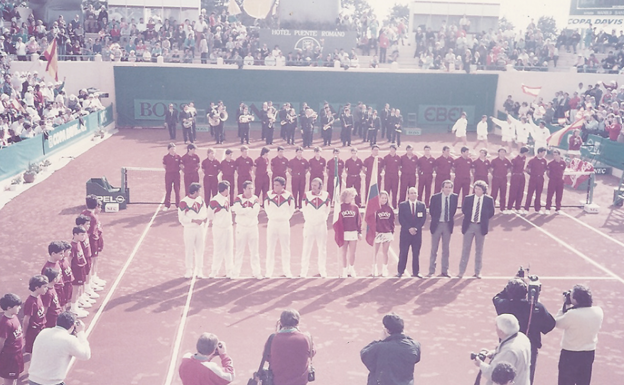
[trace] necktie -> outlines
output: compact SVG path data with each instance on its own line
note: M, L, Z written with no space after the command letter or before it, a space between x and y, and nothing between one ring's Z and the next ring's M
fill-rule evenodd
M473 219L473 222L477 223L479 221L480 211L480 197L477 197L477 203L476 208Z
M449 222L449 196L447 196L445 202L444 216L444 220L445 222Z
M410 203L411 207L411 211L413 216L415 216L415 207L414 203Z

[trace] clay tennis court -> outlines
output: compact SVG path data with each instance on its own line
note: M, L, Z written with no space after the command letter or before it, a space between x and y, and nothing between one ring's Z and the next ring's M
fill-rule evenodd
M143 204L132 204L119 213L101 214L106 244L100 263L100 275L109 282L86 320L93 353L91 361L74 363L66 384L180 384L177 369L182 354L194 350L196 338L203 331L213 332L226 342L236 369L236 384L244 384L257 367L265 339L273 331L281 310L291 306L302 313L302 329L312 333L318 351L314 361L318 384L365 384L367 372L359 358L359 349L381 336L381 316L393 310L405 319L406 333L422 343L422 359L415 369L415 384L472 384L478 370L469 359L469 352L497 346L492 298L521 265L540 276L543 285L541 300L554 315L562 304L561 293L577 283L590 284L595 302L605 310L605 321L600 332L593 377L593 384L624 383L624 305L621 299L624 287L624 211L609 208L617 178L598 176L595 200L601 207L600 215L584 214L579 208L565 207L562 215L496 215L486 239L482 280L466 279L369 278L373 249L362 240L358 245L356 264L358 278L338 279L222 279L184 280L182 228L174 211L162 212L159 203L164 195L162 172L138 171L128 174L132 200ZM3 292L13 291L25 298L28 278L41 270L50 240L69 239L74 219L84 206L85 182L92 177L106 176L113 185L118 186L122 166L159 168L169 140L164 130L123 130L76 159L44 181L17 197L3 208L0 215L0 240L4 273L0 278ZM544 337L537 365L536 385L556 383L561 332L556 329ZM299 273L303 222L301 214L296 212L291 222L293 274ZM419 150L428 142L438 157L444 143L453 139L438 135L405 139ZM457 273L462 234L457 224L451 243L451 272ZM337 276L336 248L331 229L328 244L328 274ZM422 272L428 268L430 242L427 222L420 258ZM260 214L260 255L264 271L266 217ZM585 193L565 189L564 205L576 205ZM199 133L200 158L211 145L209 133ZM219 159L226 147L239 151L232 131L228 132L229 145L216 146ZM212 239L209 228L206 247L206 266L212 261ZM255 138L250 155L255 158L264 144ZM356 140L362 158L369 156L368 148ZM317 272L314 248L309 272ZM247 255L242 276L251 276ZM295 155L291 146L286 154L289 159ZM381 140L382 154L389 147ZM398 253L398 236L392 247ZM472 274L472 258L466 275ZM349 151L343 150L341 155L346 160ZM389 270L397 270L394 261Z

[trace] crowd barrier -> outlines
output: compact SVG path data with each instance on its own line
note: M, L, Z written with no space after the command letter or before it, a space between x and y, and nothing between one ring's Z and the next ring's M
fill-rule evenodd
M57 152L77 142L77 141L94 132L113 123L113 107L112 104L105 109L95 112L57 127L47 135L39 135L33 138L24 140L0 150L0 180L4 180L19 174L27 169L29 164L40 162Z

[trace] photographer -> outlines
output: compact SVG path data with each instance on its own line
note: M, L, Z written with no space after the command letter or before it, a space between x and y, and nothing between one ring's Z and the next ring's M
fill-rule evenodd
M575 285L572 289L564 294L566 299L562 308L555 317L556 327L564 330L561 346L558 381L558 385L590 385L592 369L597 341L597 335L601 327L604 315L602 309L597 306L592 306L593 302L591 291L583 285Z
M29 385L47 385L60 384L64 382L72 357L82 360L88 360L91 356L91 351L89 343L84 333L85 325L70 312L64 312L58 315L56 327L42 330L35 340L29 370Z
M496 317L496 330L500 342L494 352L483 352L473 358L475 365L481 369L480 375L487 379L486 385L493 385L492 373L500 362L507 362L513 366L516 370L515 385L529 385L530 381L529 370L531 349L529 339L521 332L517 318L510 314L503 314ZM490 363L485 362L486 357L490 357Z
M226 346L223 341L219 341L216 335L209 333L202 333L199 338L196 344L197 353L194 354L190 353L185 354L179 368L179 374L182 381L183 385L226 385L233 381L235 375L232 360L226 353ZM221 361L221 367L216 363L211 361L216 357L220 357Z
M362 349L360 353L362 361L370 372L368 378L368 385L387 384L405 385L413 384L414 376L414 365L420 361L420 343L407 336L403 333L404 329L404 321L397 315L393 313L384 316L383 321L383 340L374 341Z
M528 337L531 343L531 355L530 380L532 385L534 376L538 351L542 346L541 341L541 334L546 334L552 330L555 326L555 320L553 317L542 304L535 299L532 305L527 297L528 291L528 285L518 277L509 281L504 290L494 296L493 301L497 314L512 314L517 318L520 326L520 331Z

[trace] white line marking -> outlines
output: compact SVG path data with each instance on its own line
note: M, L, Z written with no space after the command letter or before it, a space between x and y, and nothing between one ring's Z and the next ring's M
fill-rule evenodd
M618 280L618 277L611 277L601 276L597 277L587 276L588 277L577 276L573 277L569 276L540 276L540 280ZM312 279L321 282L326 280L337 279L349 280L354 278L340 278L336 276L330 276L326 278L321 278L316 276L314 277L308 277L304 278L296 277L292 278L278 277L264 278L260 281L275 280L297 280L301 279L308 280ZM400 279L398 279L394 276L382 277L374 277L370 276L359 276L354 279L396 280L410 280L408 279L418 280L417 278L413 278L406 275ZM260 279L250 276L248 276L232 279L224 277L215 277L209 279L224 280L258 280ZM482 279L487 280L508 280L513 277L507 276L482 276ZM432 277L426 277L422 279L433 279L446 280L450 278L446 277L434 276ZM461 279L477 279L471 276L466 276ZM451 279L457 279L454 275Z
M605 267L601 265L589 257L574 248L549 232L525 218L522 215L514 214L519 218L528 223L554 240L558 243L583 259L601 270L613 278L624 284L624 279Z
M567 217L572 219L578 223L593 231L598 234L624 248L624 243L617 240L590 225L572 216L562 211L561 212L562 214Z
M107 304L108 304L125 273L129 267L140 247L153 223L163 204L160 203L150 220L138 241L120 272L112 285L110 289L88 327L84 335L88 338L102 315ZM72 357L68 367L68 372L76 361L75 357ZM164 194L161 201L161 203L164 199Z

